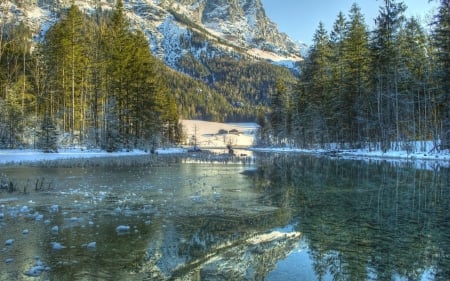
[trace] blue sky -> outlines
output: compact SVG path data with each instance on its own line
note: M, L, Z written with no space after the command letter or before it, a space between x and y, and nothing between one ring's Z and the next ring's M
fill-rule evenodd
M310 45L313 35L317 28L320 21L324 23L327 30L331 30L338 14L341 10L347 16L352 4L356 2L360 6L361 10L365 17L366 22L369 27L374 27L374 18L378 15L379 7L385 2L381 0L292 0L262 0L266 13L272 21L278 25L280 31L287 33L292 39L304 42ZM428 0L402 0L408 8L406 14L408 17L413 16L423 18L432 11L433 7L438 6L437 1L433 0L430 4Z

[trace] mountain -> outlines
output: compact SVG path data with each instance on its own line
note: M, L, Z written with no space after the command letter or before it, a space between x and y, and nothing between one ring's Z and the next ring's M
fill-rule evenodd
M141 29L147 36L152 53L171 68L204 83L213 91L224 97L233 108L253 107L257 105L266 106L276 78L282 78L292 84L299 71L298 63L301 59L302 45L290 39L286 34L279 32L277 26L267 16L260 0L124 0L124 10L133 28ZM10 20L26 22L32 29L35 35L35 40L42 40L47 30L63 15L62 11L73 3L86 13L92 14L97 10L109 11L115 7L116 0L12 0L2 1L1 8L2 14L7 14ZM254 109L249 109L245 116L255 116ZM244 116L240 113L234 113L236 120ZM177 89L182 92L187 89Z

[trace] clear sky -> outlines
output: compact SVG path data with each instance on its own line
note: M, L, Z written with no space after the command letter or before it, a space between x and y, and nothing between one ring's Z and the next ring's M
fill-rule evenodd
M293 39L309 44L311 43L313 35L317 29L320 21L324 23L327 31L330 32L339 12L342 11L347 17L353 3L357 2L365 18L366 24L370 27L374 27L374 20L378 14L379 8L385 1L379 0L261 0L269 18L278 25L279 30L286 33ZM428 0L403 0L407 8L406 15L409 17L414 16L423 19L433 11L438 5L437 0L433 0L430 4Z

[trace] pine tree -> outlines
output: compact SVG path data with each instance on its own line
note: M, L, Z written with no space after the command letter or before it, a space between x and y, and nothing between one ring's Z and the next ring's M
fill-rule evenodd
M406 9L405 5L401 2L397 3L393 0L384 0L384 5L380 9L380 13L376 20L377 27L374 32L373 44L375 75L375 79L377 90L377 107L378 123L380 134L380 141L382 150L391 149L391 141L399 141L401 137L400 133L399 94L398 84L399 76L398 68L399 54L397 43L397 37L404 20L403 14Z
M118 126L118 136L120 139L116 141L122 143L122 146L130 146L127 142L127 134L129 135L131 131L128 112L130 105L129 84L130 76L136 74L129 69L131 60L134 53L134 49L132 37L130 30L129 24L126 20L123 13L123 2L119 0L111 18L111 25L108 29L103 44L103 49L105 52L107 78L105 77L107 82L106 89L107 93L105 105L114 105L114 107L105 108L104 111L109 110L115 111L109 115L119 119L114 121ZM116 135L106 131L107 135ZM110 126L106 126L105 130L109 130ZM105 120L111 122L114 120Z
M47 153L53 153L58 152L58 147L57 143L58 135L57 129L52 119L49 115L46 114L43 119L41 124L40 129L38 132L38 137L37 148Z
M323 24L321 22L314 35L313 45L310 50L302 66L302 73L300 79L296 101L297 105L296 124L300 122L304 124L302 129L304 142L319 144L323 144L330 141L330 137L328 127L327 120L330 114L331 96L332 67L330 57L331 59L332 51L330 44L330 40Z
M371 139L373 134L373 129L371 120L373 115L372 105L375 104L372 93L372 88L370 82L370 64L369 33L365 24L364 18L358 5L354 3L350 10L349 20L347 24L348 28L343 45L344 45L343 59L345 63L344 78L344 104L343 108L347 112L345 124L348 129L346 133L346 140L351 143L360 142L365 142Z
M273 137L275 144L281 144L287 140L288 135L288 122L289 118L288 113L288 94L286 86L282 80L277 80L274 93L271 98L271 104L270 123L272 130Z
M330 132L336 142L345 142L346 136L348 136L350 132L350 126L351 122L346 118L352 118L353 112L351 104L346 98L347 93L345 87L345 52L344 46L347 30L347 22L343 13L340 12L333 26L333 29L330 35L331 48L332 50L330 61L332 70L331 85L335 85L330 88L330 114L328 123L332 131Z
M438 15L437 14L434 33L434 37L437 53L437 78L439 82L439 95L437 96L439 113L442 128L441 137L441 149L450 149L450 95L449 91L450 89L450 2L446 0L441 0L441 2Z
M403 122L401 128L401 133L405 136L407 141L425 140L433 135L433 120L430 100L427 94L429 86L430 68L428 54L431 53L428 49L429 42L421 24L414 17L406 21L405 25L399 33L398 44L400 51L400 58L398 67L400 76L399 83L399 90L401 94L401 113L400 118Z
M50 114L53 116L57 111L63 115L63 130L70 133L73 139L76 132L82 140L85 133L84 128L86 101L86 88L89 88L90 76L89 68L91 64L89 55L89 49L96 45L89 41L89 23L84 15L77 6L72 5L66 13L64 18L50 29L46 35L44 47L49 73L53 79L49 82L51 86L50 91L55 94L51 97Z

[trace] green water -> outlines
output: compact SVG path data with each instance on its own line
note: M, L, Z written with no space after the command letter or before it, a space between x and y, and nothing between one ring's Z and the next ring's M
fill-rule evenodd
M447 280L450 275L450 185L448 167L432 164L416 168L416 164L406 164L333 159L310 156L257 154L252 162L204 162L181 158L162 165L149 164L129 165L76 165L72 167L0 166L0 181L13 182L14 190L0 189L0 240L1 246L0 280Z

